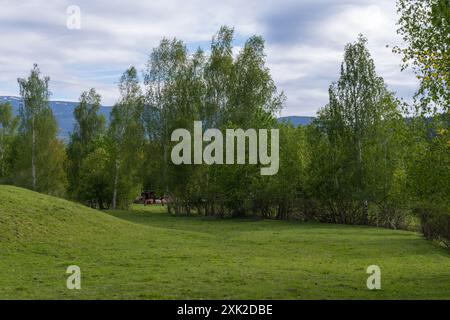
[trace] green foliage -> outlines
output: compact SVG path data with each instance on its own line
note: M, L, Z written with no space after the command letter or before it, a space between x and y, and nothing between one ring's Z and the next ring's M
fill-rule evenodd
M296 217L292 215L301 213L304 219L306 212L306 207L308 200L306 193L306 178L308 173L306 171L310 156L307 144L307 129L301 127L295 128L291 125L284 124L279 126L280 134L280 167L277 174L269 179L268 187L268 191L262 198L270 201L270 205L276 208L276 219L287 219Z
M48 78L42 78L36 65L29 78L19 80L24 104L21 109L19 131L9 106L0 106L0 180L49 193L64 194L67 174L69 196L91 206L101 208L127 208L144 188L170 198L169 213L229 217L257 216L265 218L310 220L337 223L373 225L394 228L407 228L411 220L411 210L417 202L431 202L446 206L450 197L448 182L450 178L448 113L438 114L428 119L415 116L406 119L401 104L387 88L383 79L376 74L374 62L367 48L367 40L362 36L346 46L339 79L329 87L329 103L319 111L317 120L310 126L295 128L287 124L279 124L276 118L287 97L278 91L267 66L264 39L259 36L250 37L236 55L233 46L234 29L223 26L212 39L210 54L206 55L200 48L191 54L180 39L163 39L150 55L143 78L144 93L136 69L132 67L125 71L119 82L120 99L112 108L108 129L99 113L101 98L94 89L81 94L79 104L74 112L76 124L65 152L63 144L56 139L57 126L48 104ZM193 122L202 120L204 130L216 127L223 132L227 129L280 129L280 165L276 176L261 176L260 165L175 165L170 160L171 132L182 127L193 133ZM440 68L441 52L438 46L426 48L439 52L424 54L436 64L431 68L420 69L423 57L413 55L424 49L416 40L424 38L426 33L410 34L419 26L428 23L410 21L415 9L409 5L416 1L399 0L402 32L412 47L402 50L406 58L416 61L417 72L430 73L445 80L446 70ZM441 32L447 25L439 20L442 13L435 7L447 8L437 0L431 0L417 9L421 19L434 17L427 32ZM424 80L421 94L427 91L425 102L440 108L447 99L446 82L438 82L434 86Z
M449 67L450 55L450 2L447 0L397 0L397 7L400 17L398 23L399 27L398 32L408 46L405 48L395 48L394 51L403 55L404 69L411 65L421 83L420 89L416 95L421 101L420 106L425 113L443 110L444 112L450 112L450 71Z
M450 118L450 70L449 66L450 56L450 2L446 0L398 0L397 7L400 16L398 33L402 35L407 47L403 48L395 48L394 51L403 55L404 69L410 65L420 81L420 87L417 93L416 109L421 116L413 119L411 127L414 132L411 136L414 140L410 147L410 161L408 161L407 179L408 191L413 201L429 206L435 205L448 207L450 199L450 152L450 132L449 128ZM434 223L423 217L422 221L424 232ZM446 224L444 220L442 228Z
M57 139L57 135L58 127L54 116L49 106L48 99L50 95L48 88L49 77L40 77L40 70L35 64L28 79L18 79L23 103L20 109L20 121L19 134L15 140L14 170L13 182L18 185L27 187L41 192L59 195L65 194L66 180L65 168L66 156L63 143Z
M12 156L14 137L15 137L19 121L18 117L13 116L12 107L8 102L4 104L0 104L0 183L10 182L12 177L11 175L12 165Z
M445 128L436 133L432 133L433 125L428 123L426 120L418 118L414 127L415 129L417 142L414 144L414 148L410 154L410 158L408 170L408 184L409 192L416 202L427 202L435 204L450 205L450 155L449 135ZM422 137L416 133L422 132ZM430 132L434 135L430 137Z
M436 241L441 242L448 247L450 247L450 212L449 207L445 207L439 206L435 204L428 204L423 204L415 208L415 212L418 216L421 222L421 228L422 232L427 239Z
M391 219L398 209L399 201L395 198L399 193L394 191L394 186L398 187L402 184L398 180L402 175L402 143L404 139L405 124L400 112L398 103L386 87L382 78L376 75L374 63L366 47L367 40L361 36L356 43L346 45L344 60L341 67L341 76L337 83L332 84L329 91L330 99L329 104L320 111L317 121L313 125L315 129L310 130L311 165L310 194L322 204L322 209L330 212L324 219L331 222L365 224L374 223L397 228L398 219ZM380 208L375 217L369 217L369 207L372 203Z
M101 97L93 88L88 91L83 92L80 97L78 106L74 109L74 115L76 123L67 147L67 153L69 161L68 176L69 184L68 188L69 193L73 198L78 199L82 198L86 199L86 191L79 188L79 180L80 172L83 162L90 152L94 151L99 141L105 133L105 120L104 116L99 114L101 103ZM82 191L83 196L79 195Z
M270 128L275 124L274 115L281 107L284 101L284 95L277 95L275 85L265 64L264 42L261 37L251 37L236 58L233 57L233 29L223 26L214 37L211 44L211 53L207 59L200 49L190 57L183 43L175 39L171 41L164 39L158 48L154 49L149 60L145 76L147 91L147 100L144 119L150 148L158 153L148 153L149 159L145 161L152 164L151 173L144 184L171 196L173 211L188 213L193 207L207 215L241 215L256 209L254 204L260 204L264 191L268 189L270 179L261 179L256 166L222 166L218 167L205 165L187 166L175 166L170 162L168 152L173 144L170 140L170 133L177 128L185 128L192 132L194 120L203 120L204 129L217 128L224 130L228 128ZM154 176L158 169L163 179ZM251 195L247 190L255 190Z
M105 148L99 147L88 154L82 163L79 173L79 181L77 187L77 193L80 200L92 207L97 207L100 209L110 208L112 191L111 176L108 166L110 161L109 156Z
M119 88L121 96L120 101L112 108L110 119L110 124L107 141L111 160L110 167L113 174L113 181L112 208L121 207L127 207L140 192L142 180L141 175L143 154L144 134L144 128L141 119L141 115L143 111L144 99L140 89L137 71L134 67L130 67L122 76L119 83Z

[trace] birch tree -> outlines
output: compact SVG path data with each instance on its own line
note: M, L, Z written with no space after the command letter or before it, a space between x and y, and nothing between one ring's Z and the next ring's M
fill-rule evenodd
M320 178L315 179L320 184L327 180L328 186L317 186L324 191L322 195L328 199L333 199L329 202L330 210L336 218L336 222L368 224L368 215L369 203L376 200L375 182L388 181L370 179L375 175L392 175L391 165L386 162L386 172L379 172L380 167L374 167L372 159L388 159L388 142L390 138L384 127L392 124L394 119L401 121L398 105L392 93L388 91L383 79L376 74L374 62L367 49L367 40L361 35L357 41L346 46L339 80L331 85L329 91L329 104L321 110L316 124L323 133L326 140L321 142L328 146L316 157L326 157L325 165L314 173ZM384 148L377 148L384 144Z
M411 68L421 83L415 97L415 107L421 117L414 119L415 124L413 137L417 142L413 147L411 154L412 161L409 167L409 187L415 200L435 204L443 204L448 210L450 196L449 180L450 164L449 158L450 142L450 5L449 0L397 0L397 9L399 14L398 27L398 32L403 38L405 46L393 48L395 52L400 53L403 57L403 69Z
M25 134L30 133L31 135L31 165L32 189L36 190L37 181L36 170L37 134L37 123L38 119L42 114L50 109L48 100L50 95L48 87L49 77L40 78L40 71L36 63L35 64L28 79L18 79L22 99L21 116L21 129Z
M110 147L112 163L113 181L112 208L116 209L118 205L127 206L140 190L142 181L141 177L142 167L141 169L144 137L144 128L141 120L141 116L143 109L143 97L139 83L137 71L134 67L130 67L122 76L119 83L120 100L113 108L111 112L110 125L108 135L110 143Z
M450 70L449 66L450 56L450 1L446 0L397 0L397 10L399 14L398 27L398 32L402 37L407 46L394 48L394 52L402 54L403 58L403 69L412 68L420 82L420 87L415 98L418 98L419 106L424 113L437 112L443 111L446 113L450 112Z
M20 119L19 138L17 142L18 152L18 157L15 162L15 174L14 178L19 185L29 187L34 190L54 194L64 194L66 185L66 177L64 169L64 165L66 158L63 143L57 139L58 127L57 123L49 104L50 91L49 90L49 77L43 77L36 63L27 79L18 79L22 100L22 104L20 108Z
M146 134L150 142L162 151L159 171L162 173L162 177L164 192L168 194L169 188L168 183L168 176L169 154L168 147L170 143L170 118L172 115L170 111L170 103L167 90L170 86L174 84L175 79L181 70L185 67L187 60L187 49L182 41L175 39L163 39L157 47L151 52L144 74L144 81L146 88L146 97L144 113L144 119ZM154 153L150 156L155 157L159 155Z

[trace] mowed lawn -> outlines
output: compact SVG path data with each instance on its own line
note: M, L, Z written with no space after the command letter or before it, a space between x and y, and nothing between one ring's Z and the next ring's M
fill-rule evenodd
M9 186L0 186L0 299L242 299L450 299L450 252L427 241L416 233L364 227L258 220L223 220L200 217L176 217L168 215L162 206L133 206L130 211L101 212L67 201ZM381 267L381 290L368 291L366 268L374 264ZM68 265L78 265L81 269L81 290L67 290L66 285Z

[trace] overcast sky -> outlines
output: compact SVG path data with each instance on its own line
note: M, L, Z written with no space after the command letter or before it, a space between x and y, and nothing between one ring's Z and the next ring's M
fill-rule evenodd
M236 1L150 0L105 1L21 0L0 0L0 95L18 95L17 77L26 77L34 62L38 63L43 73L51 78L52 99L77 101L81 92L93 86L102 94L104 105L112 105L118 97L117 82L122 72L132 64L142 71L149 54L163 37L183 39L191 51L200 46L208 51L211 38L222 24L235 27L236 46L240 48L248 37L255 34L262 35L266 40L267 63L279 89L284 91L288 99L282 115L314 115L328 100L328 87L331 82L337 80L345 44L354 41L359 33L363 33L369 40L369 48L374 58L378 73L383 76L390 89L397 92L397 96L410 99L417 86L414 76L409 72L400 72L400 57L391 52L392 46L400 43L401 39L396 33L396 19L395 0L318 0L268 1L256 0ZM67 29L67 8L71 5L77 5L81 11L81 30Z

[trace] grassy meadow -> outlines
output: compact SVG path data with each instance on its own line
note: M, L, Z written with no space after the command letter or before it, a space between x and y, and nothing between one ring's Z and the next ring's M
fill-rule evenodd
M168 215L164 207L135 205L128 211L101 212L64 200L10 186L0 186L0 299L319 299L450 299L450 252L425 240L417 233L367 227L260 220L225 220L200 217L177 217ZM373 264L380 265L382 290L368 290L366 286L366 267ZM67 290L66 285L68 265L78 265L81 269L81 290Z

